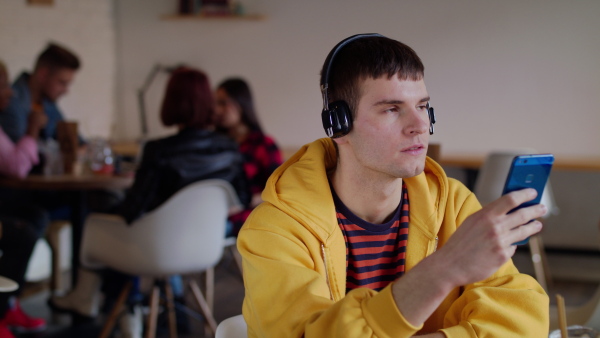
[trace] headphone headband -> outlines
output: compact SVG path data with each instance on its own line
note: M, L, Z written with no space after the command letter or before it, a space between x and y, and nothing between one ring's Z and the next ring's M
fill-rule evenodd
M325 69L325 73L323 77L323 81L321 84L321 90L323 98L323 110L329 110L328 93L327 94L330 70L336 55L342 48L351 42L362 38L373 37L384 37L383 35L376 33L366 33L364 34L357 34L349 37L345 39L338 43L330 53L331 55Z

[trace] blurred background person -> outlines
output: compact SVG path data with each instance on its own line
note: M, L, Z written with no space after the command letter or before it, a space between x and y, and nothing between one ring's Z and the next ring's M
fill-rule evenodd
M250 88L246 81L240 78L229 78L218 85L215 95L216 99L216 109L215 124L218 130L226 134L237 142L244 159L244 170L248 180L252 198L249 206L244 210L231 216L230 220L232 228L228 230L228 236L236 235L252 210L262 202L261 194L269 177L276 168L282 164L282 155L273 138L263 133L256 113Z
M59 45L50 43L37 59L32 73L23 72L14 83L12 87L14 93L9 105L0 117L0 125L13 142L17 142L26 134L29 115L33 112L44 112L48 119L48 123L40 130L42 138L56 138L56 129L58 122L65 119L57 105L57 100L67 93L77 71L80 67L80 61L74 53Z
M0 276L8 277L18 283L19 287L16 291L8 293L0 293L0 338L9 338L13 336L9 328L19 332L33 332L45 329L46 324L43 319L29 317L21 308L17 297L21 292L29 260L36 242L44 232L49 221L45 211L31 204L20 204L12 200L11 196L0 196L0 250L3 254L0 258ZM28 116L25 134L15 143L8 137L0 126L0 176L22 178L26 176L32 167L38 163L37 140L40 130L45 126L47 119L43 112L33 112ZM8 74L4 63L0 60L0 117L4 114L13 94L8 81Z
M189 68L180 68L172 73L168 83L160 114L162 123L166 126L176 126L179 131L175 135L147 142L144 148L140 165L136 172L133 187L127 192L124 202L114 211L130 224L145 213L157 208L179 190L194 182L207 179L222 179L231 183L243 204L247 205L250 199L243 167L243 160L236 143L226 136L214 131L213 123L214 115L214 100L208 78L203 72ZM101 280L101 276L95 271L83 267L79 269L77 285L66 296L50 298L49 304L53 309L87 317L94 317L98 314ZM89 234L103 229L91 229L97 225L89 222L84 230L82 243L93 243L87 247L82 245L82 250L90 250L97 257L103 252L120 250L118 242L98 242L86 238ZM105 278L105 294L108 299L115 299L125 283L130 277L111 271ZM181 293L174 284L174 294ZM130 296L130 300L134 301L140 297ZM130 324L135 321L122 321Z

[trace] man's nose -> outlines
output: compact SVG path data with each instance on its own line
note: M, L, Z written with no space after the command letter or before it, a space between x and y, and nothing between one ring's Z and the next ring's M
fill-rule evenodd
M410 113L410 122L407 126L408 128L408 132L412 134L421 134L425 133L429 131L429 119L427 113L420 111L416 109L412 109Z

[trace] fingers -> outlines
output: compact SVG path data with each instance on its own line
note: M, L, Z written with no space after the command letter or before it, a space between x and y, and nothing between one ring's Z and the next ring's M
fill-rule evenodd
M493 222L499 225L501 230L504 234L503 238L501 242L511 247L513 243L521 241L540 231L542 227L541 223L537 221L531 221L545 215L548 211L546 205L538 204L520 208L510 213L508 213L524 203L533 200L537 195L536 189L523 189L506 194L492 203L485 208L491 214L495 214L498 218Z
M537 218L542 217L547 213L547 206L540 204L530 206L519 209L514 212L507 215L507 221L515 226L522 225L526 224L532 220Z
M523 203L533 200L537 195L537 191L534 189L528 188L523 190L514 191L504 195L500 198L494 202L490 203L490 207L494 209L498 212L505 214Z
M32 111L29 116L29 123L34 124L36 127L40 128L46 125L48 121L48 117L42 109L42 111L32 110Z
M541 231L542 227L542 223L534 219L536 219L545 215L548 211L546 206L541 204L537 204L528 207L524 207L506 215L506 220L511 229L506 239L509 244L519 242ZM534 198L537 194L534 189L526 189L527 191L521 190L506 195L508 201L501 205L510 208L509 211L520 205L519 201L526 202ZM514 203L518 203L515 207Z
M540 232L543 226L541 222L535 220L530 223L523 225L517 227L511 230L507 237L506 236L507 243L516 248L516 245L511 245L514 243L519 242L527 238Z

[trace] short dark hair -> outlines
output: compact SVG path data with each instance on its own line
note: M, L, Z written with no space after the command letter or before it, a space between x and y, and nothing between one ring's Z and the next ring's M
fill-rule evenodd
M219 84L218 89L223 89L231 99L235 101L241 107L242 122L252 130L262 132L254 106L253 100L250 88L247 82L240 78L231 78L225 80Z
M385 75L389 79L395 75L404 80L421 80L424 75L424 67L421 60L413 49L398 41L385 37L374 36L361 38L350 42L337 52L330 69L328 84L328 95L330 101L343 100L347 102L354 118L360 95L360 82L368 78L377 79ZM326 68L330 61L334 50L328 54L321 71L320 83L324 83Z
M74 70L78 70L81 65L79 58L72 52L64 47L58 45L54 43L49 43L45 50L39 55L36 61L35 69L39 69L41 67L47 67L53 70L64 68Z
M214 112L214 100L210 84L206 74L198 70L186 67L182 67L174 71L170 77L162 104L161 113L161 118L162 122L165 126L182 125L188 128L204 129L212 125Z

